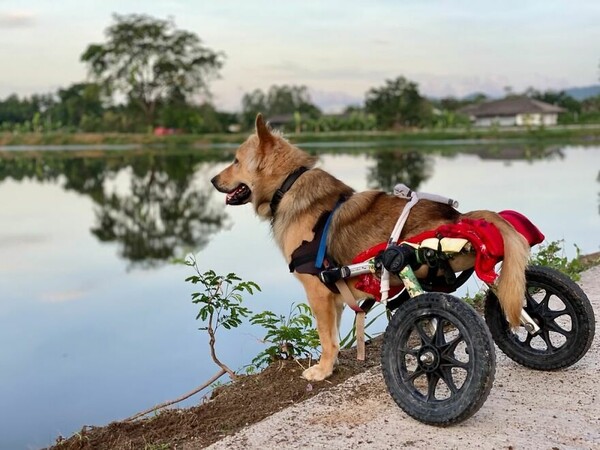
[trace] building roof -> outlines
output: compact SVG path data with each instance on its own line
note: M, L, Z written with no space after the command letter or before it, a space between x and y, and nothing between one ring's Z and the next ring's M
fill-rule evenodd
M553 114L565 112L563 108L527 97L510 97L505 99L465 106L459 111L470 116L482 117L514 116L518 114L532 114L536 113L547 114Z

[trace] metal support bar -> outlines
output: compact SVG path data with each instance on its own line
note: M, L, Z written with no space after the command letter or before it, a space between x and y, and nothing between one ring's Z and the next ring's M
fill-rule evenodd
M529 334L533 335L534 334L538 333L540 331L540 327L538 325L524 309L522 309L520 319L521 324L522 324Z

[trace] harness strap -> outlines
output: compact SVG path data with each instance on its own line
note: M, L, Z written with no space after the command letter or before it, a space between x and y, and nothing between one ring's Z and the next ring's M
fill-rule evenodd
M365 321L366 313L360 306L348 286L345 280L338 280L335 284L347 305L356 312L355 323L357 349L357 359L362 361L365 360Z
M439 195L417 192L413 191L405 185L400 183L394 187L394 196L408 200L403 209L397 222L388 241L387 248L397 243L405 223L412 208L420 199L424 199L446 204L456 208L458 207L458 202L454 200ZM381 301L384 305L387 301L390 288L390 273L384 268L382 268L380 285Z
M271 212L273 217L274 217L277 210L279 204L284 195L292 186L299 177L305 172L309 170L307 167L303 166L290 173L287 177L282 184L280 188L276 191L271 200L270 205Z
M327 244L327 238L329 230L330 225L334 214L338 207L347 199L341 198L337 203L334 208L329 215L325 224L323 230L319 244L318 250L315 262L315 267L321 269L323 265L325 257Z

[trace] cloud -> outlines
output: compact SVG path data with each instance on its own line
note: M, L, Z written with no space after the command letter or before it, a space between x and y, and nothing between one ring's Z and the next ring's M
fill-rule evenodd
M49 235L41 234L28 234L24 233L20 234L7 234L3 236L0 236L0 246L4 247L9 246L14 246L32 244L36 244L50 240L49 239Z
M84 297L88 293L83 290L68 290L66 291L62 291L46 292L42 294L40 299L44 302L51 303L59 303L71 301L78 300Z
M3 28L24 28L33 26L35 23L35 16L32 12L22 11L10 11L6 12L0 12L0 30Z

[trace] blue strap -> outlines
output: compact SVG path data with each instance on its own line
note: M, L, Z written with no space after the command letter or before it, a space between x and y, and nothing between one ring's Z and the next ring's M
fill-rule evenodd
M333 216L337 208L342 204L344 200L338 201L333 210L329 215L325 224L319 245L315 265L316 268L321 269L323 266L326 250L326 242L330 224Z

